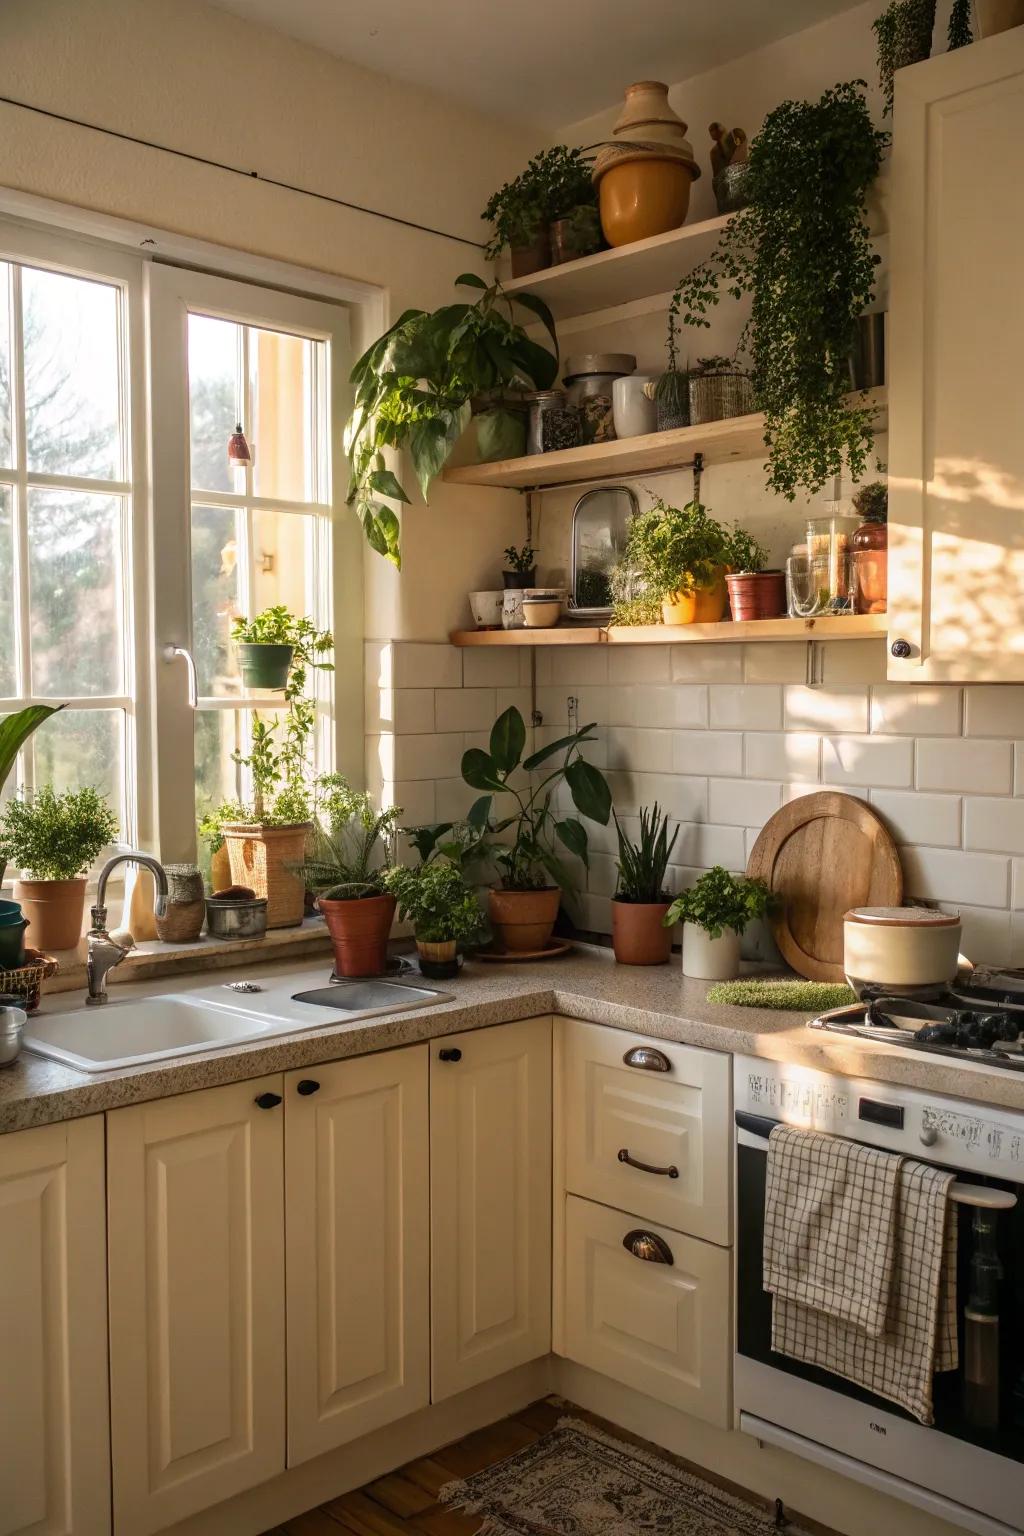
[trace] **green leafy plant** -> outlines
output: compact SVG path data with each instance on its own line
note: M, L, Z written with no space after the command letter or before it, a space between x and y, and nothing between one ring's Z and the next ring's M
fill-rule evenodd
M475 894L468 888L458 864L438 857L412 869L396 865L383 875L384 888L397 899L399 919L412 921L417 939L425 943L442 943L453 940L460 944L472 944L481 941L487 933L487 926Z
M536 560L536 552L528 543L517 550L515 546L509 546L504 552L506 563L509 570L521 575L526 575L534 569Z
M211 853L216 853L224 844L224 826L246 821L246 808L236 801L227 801L215 806L209 807L200 817L197 822L198 835L208 847Z
M971 16L971 0L954 0L949 17L947 32L947 47L950 52L973 43L973 34Z
M0 789L2 789L15 765L18 754L34 731L46 720L66 706L60 705L53 707L40 705L26 707L5 716L0 722Z
M523 172L492 195L480 217L492 223L492 234L486 246L486 255L493 260L507 247L518 248L532 244L549 221L567 216L579 207L595 204L596 198L589 165L580 149L557 145L532 158Z
M727 928L740 936L752 920L763 917L772 907L772 895L764 880L731 875L724 867L716 865L700 877L691 888L680 894L674 901L664 919L665 926L671 926L680 921L691 923L704 929L711 938L719 938Z
M569 887L568 870L553 848L556 840L587 865L589 861L588 835L582 822L575 816L560 816L555 805L556 792L564 782L575 807L586 818L606 826L611 812L611 791L602 773L582 756L582 747L593 739L594 724L555 741L524 758L526 728L520 711L513 706L503 712L490 730L489 749L471 748L462 757L462 776L469 786L486 792L472 807L466 821L479 835L478 852L487 851L499 869L503 888L514 890L541 890L553 882L564 889ZM495 794L510 794L515 807L510 815L496 820L491 816Z
M24 790L7 804L0 825L0 855L39 880L68 880L84 875L105 846L117 838L119 829L118 820L104 797L91 787L56 793L51 783L31 792Z
M756 538L746 530L738 526L727 536L727 565L731 573L742 574L758 573L764 570L768 561L768 551Z
M866 197L890 135L875 129L865 101L863 80L837 84L816 102L786 101L770 113L751 147L749 179L751 202L730 218L712 255L678 283L669 311L691 326L708 327L708 312L725 296L753 295L746 340L753 363L753 382L759 408L764 412L768 487L791 501L799 488L814 496L847 465L854 479L862 475L873 441L871 409L848 399L848 359L854 344L858 318L873 298L875 261L866 224Z
M677 308L670 308L668 319L668 332L666 346L668 365L657 381L654 398L665 413L688 418L689 410L688 369L680 370L678 366L678 331Z
M346 428L344 446L352 467L346 503L355 509L371 547L400 568L400 522L387 500L408 503L409 498L397 477L386 465L385 450L408 450L424 500L470 420L473 398L489 400L496 415L501 412L501 392L546 389L554 382L558 369L557 338L551 313L542 301L529 294L506 295L498 282L488 286L482 278L468 272L456 279L456 285L481 290L477 302L452 304L435 311L407 310L360 358L353 369L354 407ZM513 317L516 304L543 321L551 338L554 352L533 341Z
M651 508L631 518L622 560L613 577L616 624L648 624L661 622L661 602L675 592L689 593L712 583L721 569L733 563L733 551L738 548L761 549L749 534L738 528L732 533L714 519L704 505L695 501L682 508L674 507L655 497Z
M305 863L296 871L308 889L330 900L346 900L379 895L385 890L386 872L392 858L396 829L402 813L400 807L375 809L369 795L352 787L342 774L320 775L314 786L315 822L308 844L309 852Z
M859 486L852 499L854 508L863 519L882 522L886 520L888 507L888 484L879 480Z
M665 883L668 862L678 836L679 828L668 839L669 819L656 802L653 807L640 809L640 836L637 842L632 842L613 811L618 842L618 878L614 899L629 903L653 904L668 900Z
M898 69L927 58L930 54L936 7L935 0L892 0L887 8L871 25L876 37L880 85L885 104L884 113L890 116L893 110L894 73Z

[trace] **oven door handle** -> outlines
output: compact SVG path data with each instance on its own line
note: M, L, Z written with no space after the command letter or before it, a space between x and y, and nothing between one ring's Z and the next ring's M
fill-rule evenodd
M768 1139L772 1130L783 1122L775 1119L737 1110L735 1114L735 1121L737 1128L764 1139Z

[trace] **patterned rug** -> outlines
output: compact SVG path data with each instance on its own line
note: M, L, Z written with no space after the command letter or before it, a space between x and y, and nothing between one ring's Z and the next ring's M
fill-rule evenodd
M566 1418L531 1446L465 1480L445 1484L439 1495L441 1503L485 1517L480 1536L770 1536L778 1530L772 1513L705 1482L655 1454L623 1442L578 1419ZM798 1526L786 1524L786 1536L807 1536Z

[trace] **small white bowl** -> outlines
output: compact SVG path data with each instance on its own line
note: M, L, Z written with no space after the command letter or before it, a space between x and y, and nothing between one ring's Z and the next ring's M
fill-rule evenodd
M523 598L522 609L524 625L528 628L547 628L556 626L561 616L562 608L562 601L560 597L528 596Z

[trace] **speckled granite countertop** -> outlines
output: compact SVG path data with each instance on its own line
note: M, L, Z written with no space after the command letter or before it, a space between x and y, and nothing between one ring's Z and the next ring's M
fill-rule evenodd
M806 1030L806 1015L708 1004L706 983L682 978L677 960L667 967L631 968L616 966L610 951L581 946L571 957L542 963L502 966L469 962L455 982L433 984L454 994L452 1003L298 1032L275 1038L115 1071L85 1074L23 1051L16 1064L0 1069L0 1133L81 1116L128 1104L298 1068L545 1013L556 1013L696 1046L784 1061L1024 1111L1024 1074L982 1068L947 1058ZM133 998L209 987L208 973L121 984L108 1007L129 1007ZM301 973L309 986L326 982L329 962L323 958L297 965L295 961L218 971L217 981ZM47 997L42 1007L48 1012L80 1006L80 996Z

